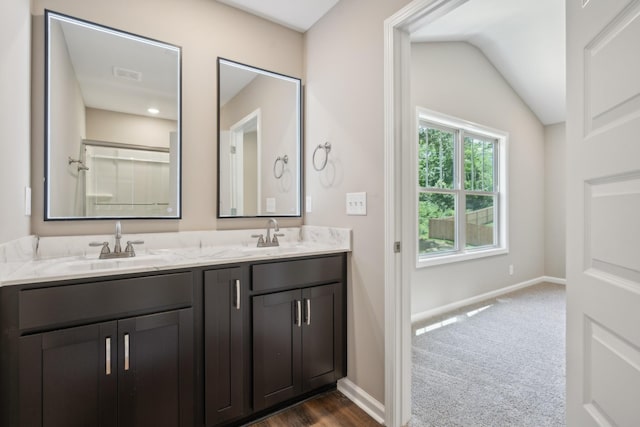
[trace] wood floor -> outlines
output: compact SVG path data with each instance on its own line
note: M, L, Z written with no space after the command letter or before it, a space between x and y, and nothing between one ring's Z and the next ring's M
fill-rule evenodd
M250 427L303 427L312 426L335 427L352 427L381 426L377 422L351 401L335 389L286 409L267 418L250 425Z

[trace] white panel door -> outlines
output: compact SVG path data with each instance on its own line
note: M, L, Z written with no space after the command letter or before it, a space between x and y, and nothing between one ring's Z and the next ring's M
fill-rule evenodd
M640 427L640 0L567 0L567 138L568 145L567 270L567 418L569 427L607 426Z

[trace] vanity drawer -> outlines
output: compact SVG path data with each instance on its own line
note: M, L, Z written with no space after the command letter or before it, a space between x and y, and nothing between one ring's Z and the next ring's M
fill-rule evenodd
M191 272L184 272L140 277L44 288L22 290L19 295L19 330L31 330L41 328L51 329L56 326L67 326L88 322L188 307L192 305L193 293L193 278Z
M336 256L269 263L252 265L252 291L263 291L277 289L309 286L320 283L338 282L342 281L343 267L343 256Z

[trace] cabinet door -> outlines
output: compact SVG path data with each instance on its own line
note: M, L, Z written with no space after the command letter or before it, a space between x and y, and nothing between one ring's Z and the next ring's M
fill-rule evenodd
M206 271L204 275L204 296L205 370L205 409L206 425L210 426L242 416L244 411L245 401L244 375L245 351L243 327L246 309L244 299L243 285L241 281L241 267Z
M305 392L336 381L341 368L342 317L340 283L333 284L304 289L302 293L304 313L303 317L302 338L302 391Z
M254 410L257 411L294 397L300 393L301 341L301 290L288 291L252 297L253 327L253 363L254 385Z
M20 426L26 426L64 427L83 426L116 426L117 409L116 322L103 323L32 335L20 338L19 343L20 360L19 364L20 388Z
M118 348L119 370L118 397L118 426L149 426L160 427L193 426L193 313L191 308L122 320L118 322Z

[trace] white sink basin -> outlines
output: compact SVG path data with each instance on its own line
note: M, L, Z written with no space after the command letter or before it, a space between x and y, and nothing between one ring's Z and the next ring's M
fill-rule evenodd
M56 273L63 273L67 272L72 273L86 272L100 270L105 270L134 268L143 266L148 267L152 267L164 265L170 261L165 255L145 255L128 258L100 259L87 257L55 263L44 268L47 272Z
M269 247L263 247L236 245L232 246L215 246L199 248L169 249L152 249L138 252L135 257L125 258L98 259L95 254L78 257L45 261L37 267L38 275L74 275L99 271L127 270L141 268L155 269L180 264L185 262L192 263L199 263L218 260L234 260L243 261L253 258L258 259L275 258L282 256L308 252L313 249L312 245L296 242L282 242L281 246Z

